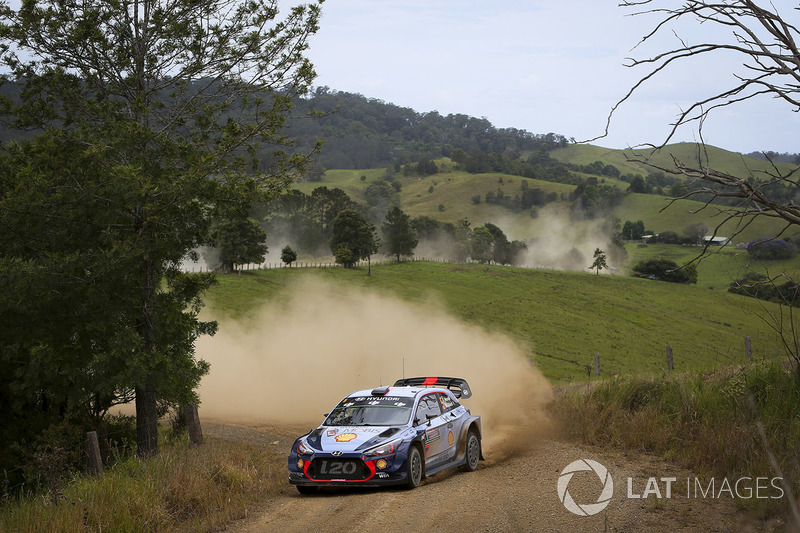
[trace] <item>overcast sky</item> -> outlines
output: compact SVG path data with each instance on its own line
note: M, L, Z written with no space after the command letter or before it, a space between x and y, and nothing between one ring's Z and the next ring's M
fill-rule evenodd
M460 113L489 119L496 127L514 127L536 133L552 132L582 140L602 135L609 110L645 71L623 67L626 56L641 57L656 49L632 50L657 19L625 16L631 11L618 7L615 0L329 0L324 3L321 29L311 42L310 57L319 75L314 85L361 94L421 112ZM720 56L712 61L689 63L656 80L624 104L611 123L609 136L593 143L618 149L663 140L680 107L710 95L713 88L732 85L731 71L736 66ZM705 142L734 151L772 150L780 152L800 152L798 116L787 104L768 99L714 112L703 128ZM692 42L707 41L712 28L694 26L679 30L682 37ZM796 19L795 1L774 0L774 4L787 16ZM675 140L697 141L697 132L686 128ZM675 45L676 40L667 33L655 46Z

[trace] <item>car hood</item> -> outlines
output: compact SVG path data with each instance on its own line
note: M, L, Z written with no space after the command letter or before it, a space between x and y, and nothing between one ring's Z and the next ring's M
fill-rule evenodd
M310 433L307 438L307 443L314 448L326 452L340 451L345 452L363 451L382 442L397 436L402 432L403 428L384 426L321 426Z

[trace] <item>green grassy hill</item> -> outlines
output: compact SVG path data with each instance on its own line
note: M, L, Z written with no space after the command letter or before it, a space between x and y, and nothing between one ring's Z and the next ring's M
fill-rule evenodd
M670 205L669 198L657 195L632 193L625 196L621 204L614 211L614 215L621 220L642 220L647 230L657 233L669 230L682 235L684 228L694 223L702 223L709 228L709 235L725 218L714 205L706 207L702 202L690 200L681 200ZM760 217L746 227L740 228L738 220L731 220L722 225L717 232L717 236L732 237L734 243L745 243L757 238L777 235L786 224L766 217ZM737 236L732 236L741 229Z
M474 227L490 222L499 225L511 239L542 239L547 241L548 252L555 249L552 255L564 255L576 246L584 255L591 253L595 246L608 247L608 237L597 238L598 221L577 221L570 218L571 203L561 199L574 190L574 186L496 173L474 174L452 170L452 163L445 159L436 162L445 171L428 177L394 175L394 179L401 183L402 189L399 194L402 208L412 216L426 215L444 222L453 222L466 217ZM715 206L706 206L701 202L686 200L670 204L669 197L631 193L611 212L620 222L642 220L647 230L655 233L674 231L681 235L689 224L702 223L713 231L724 219ZM721 254L704 260L698 268L700 287L726 290L731 281L740 277L751 264L745 253L728 246ZM355 201L365 202L364 192L369 185L384 176L385 169L329 170L321 182L297 184L297 188L308 193L320 185L343 188ZM615 165L624 172L646 173L646 167L626 161L625 152L589 145L573 145L553 152L555 158L580 164L587 164L598 160ZM539 188L548 193L555 193L559 199L538 210L534 218L528 210L516 212L503 206L485 203L486 193L500 190L509 197L521 195L523 181L531 189ZM717 230L717 236L733 237L733 244L748 242L757 238L776 235L783 230L783 223L765 216L742 228L731 220ZM651 246L645 250L630 245L628 263L614 265L624 272L639 260L654 257L667 257L679 262L691 260L700 250L694 247ZM707 147L711 162L723 170L740 174L766 170L769 163L712 147ZM666 164L669 152L686 161L697 148L695 144L675 144L655 155L653 160ZM762 271L767 267L771 273L800 271L800 258L791 261L756 265ZM626 189L628 184L608 178L599 178L602 183ZM472 199L478 195L482 200L477 205ZM544 261L545 266L554 264Z
M547 219L556 217L566 224L576 224L568 218L570 204L560 200L541 210L539 220L532 219L529 211L516 212L495 204L487 204L483 201L487 192L502 190L504 194L512 197L521 194L521 182L526 181L531 189L538 188L548 193L555 192L559 197L564 193L569 194L575 186L495 173L471 174L464 172L448 172L425 177L395 177L402 185L400 196L402 208L412 216L426 215L445 222L454 222L462 218L468 218L474 226L489 222L497 224L518 239L537 237L548 228ZM703 208L704 203L688 200L678 202L668 207L669 199L663 196L631 193L627 195L620 206L614 209L613 215L621 220L642 220L649 231L660 232L670 230L681 234L684 228L693 223L702 223L713 229L722 221L715 207ZM329 170L321 182L307 182L296 184L296 188L308 194L317 186L340 187L357 202L364 202L364 192L368 185L383 176L384 169L362 170ZM782 227L779 221L763 218L742 231L734 242L748 242L756 238L776 234ZM736 228L734 222L729 222L717 234L721 236L732 236ZM628 184L605 178L604 183L624 187ZM478 194L481 198L481 204L474 204L472 198Z
M752 336L755 358L773 357L781 352L775 336L753 313L761 308L756 300L696 286L686 286L620 276L609 276L502 267L425 263L420 262L374 266L372 276L367 277L365 269L284 269L219 276L220 284L209 293L211 313L217 316L240 317L267 301L287 299L294 282L310 276L344 287L360 287L419 303L441 301L449 313L470 323L507 334L523 348L547 377L556 383L586 380L586 365L592 362L594 353L600 352L604 374L661 374L664 370L666 345L674 347L676 371L706 372L717 367L744 362L744 336Z
M748 271L756 271L761 273L775 275L779 273L784 273L796 279L800 279L800 258L774 261L753 261L745 250L739 250L729 247L721 248L709 249L712 253L708 253L697 263L698 279L697 287L727 291L732 281L742 278ZM640 247L636 244L627 244L626 249L628 253L628 264L631 268L640 261L656 258L670 259L678 264L685 264L697 258L702 247L658 244L650 244L645 247Z
M673 156L687 165L700 160L704 161L703 166L709 166L741 177L762 176L764 172L772 170L769 162L711 146L706 146L703 152L699 152L700 146L694 143L675 143L667 146L656 152L644 148L637 149L615 150L587 144L575 144L550 152L552 157L563 162L586 165L598 161L616 166L622 173L647 174L649 167L640 163L628 161L629 158L649 158L654 165L670 168ZM777 164L778 168L783 171L790 171L795 166L788 164Z

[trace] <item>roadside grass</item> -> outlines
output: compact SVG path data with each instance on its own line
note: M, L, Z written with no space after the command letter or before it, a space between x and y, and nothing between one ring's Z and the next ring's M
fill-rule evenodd
M244 517L266 497L285 489L285 456L247 443L220 441L211 438L202 447L190 448L185 444L172 442L163 444L159 455L146 461L131 457L109 467L102 477L74 476L54 497L52 493L40 493L25 496L0 507L0 531L38 533L43 532L64 533L94 531L135 532L178 532L215 531L235 519Z
M594 384L559 388L550 409L564 436L584 443L655 453L683 464L707 485L710 478L716 477L717 492L724 478L732 482L743 477L783 478L787 485L782 490L791 490L796 498L800 493L800 381L794 370L779 362L770 362L731 367L708 373L666 375L658 377L621 376L599 381ZM765 518L777 514L790 517L790 498L737 498L736 504L756 516ZM778 496L778 491L769 486L771 496ZM771 457L778 464L778 470L772 467Z
M208 296L210 316L243 317L270 300L279 303L291 297L293 287L309 276L338 286L372 290L420 305L420 312L434 312L441 309L467 322L509 335L552 383L580 382L588 380L587 365L592 365L594 353L600 353L603 375L658 375L666 370L666 345L673 346L676 371L699 372L744 362L744 336L752 337L753 355L757 361L781 356L781 348L773 332L756 315L761 303L747 297L702 288L628 277L468 264L406 262L373 266L371 276L367 276L366 268L284 269L245 272L240 275L222 275Z

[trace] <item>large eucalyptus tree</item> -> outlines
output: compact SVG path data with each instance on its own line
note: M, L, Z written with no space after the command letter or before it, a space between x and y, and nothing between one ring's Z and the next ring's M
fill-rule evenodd
M115 352L128 354L119 364L117 389L131 388L135 392L138 454L147 457L157 452L157 402L190 393L207 367L194 357L193 339L215 327L197 320L198 299L208 282L188 282L177 268L182 259L207 240L212 217L220 211L245 209L254 198L280 194L306 165L307 155L292 153L292 140L281 133L295 97L306 92L316 73L304 55L310 36L317 32L321 0L291 8L286 14L279 13L277 0L23 0L21 5L0 3L0 41L5 84L17 84L19 97L3 101L3 112L16 128L56 138L93 164L92 172L71 172L74 178L62 184L58 208L92 191L86 199L96 210L85 215L103 227L96 245L128 272L114 277L118 299L129 303L127 311L119 313L119 329L133 332ZM58 174L58 169L39 168L32 186ZM14 197L13 179L6 179L0 202ZM104 188L88 187L82 180L104 180Z

